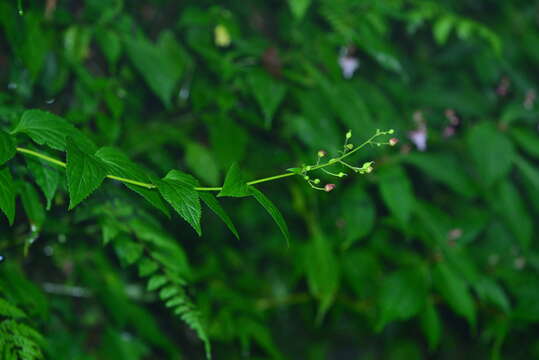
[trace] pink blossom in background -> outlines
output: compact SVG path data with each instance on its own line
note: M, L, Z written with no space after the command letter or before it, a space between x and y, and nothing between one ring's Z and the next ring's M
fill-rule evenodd
M408 135L409 139L415 144L416 148L420 151L425 151L427 148L427 130L426 125L423 124L418 127L418 129L409 132Z
M339 57L338 62L341 68L342 74L345 79L349 79L353 76L355 72L359 67L360 63L358 59L350 54L350 50L347 48L343 48Z

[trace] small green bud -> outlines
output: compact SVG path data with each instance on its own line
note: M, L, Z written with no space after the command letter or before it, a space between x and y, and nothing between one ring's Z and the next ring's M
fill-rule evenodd
M314 181L314 184L319 184L320 183L320 179L316 178L318 179L314 179L313 183Z
M332 163L338 162L336 161L339 161L335 158L333 158L329 160L330 165Z
M304 178L304 180L308 181L310 178L309 176L305 175Z
M341 172L340 172L336 175L341 178L342 177L346 176L348 174Z
M311 170L311 166L306 166L305 169L305 171L310 171Z
M390 129L388 132L388 134L393 134L394 133L394 129Z
M327 154L326 151L322 150L319 150L317 154L318 156L318 157L322 158L323 157Z
M350 139L352 136L352 132L350 129L346 134L346 139Z
M348 149L353 149L354 147L354 145L352 144L347 144L346 147Z

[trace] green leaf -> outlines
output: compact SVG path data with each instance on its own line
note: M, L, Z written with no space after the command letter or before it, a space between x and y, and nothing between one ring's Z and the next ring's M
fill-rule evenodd
M375 217L375 206L370 196L363 189L353 187L346 191L342 198L347 200L342 204L342 217L345 222L344 231L344 240L343 247L346 248L350 247L353 243L363 238L370 233L374 225Z
M465 282L456 274L443 262L439 262L434 269L434 284L442 296L453 309L458 314L465 317L471 326L475 328L476 318L476 312L474 302L472 297Z
M106 165L109 174L112 175L145 183L152 183L151 179L142 168L132 161L123 153L121 151L111 147L103 147L98 150L95 155ZM167 216L170 216L169 210L159 193L157 189L150 189L140 186L128 183L124 183L128 188L145 198L148 202L161 211Z
M2 298L0 298L0 316L6 317L17 318L25 318L26 314L21 310L11 304ZM1 344L1 339L0 342Z
M222 220L237 239L239 239L239 235L231 219L225 211L221 206L218 201L213 194L205 192L199 192L199 196L206 205Z
M200 224L201 213L201 209L198 192L193 188L197 186L197 181L191 176L176 170L171 170L162 180L158 182L158 188L162 196L169 202L179 215L193 227L199 236L201 236L202 232Z
M456 158L449 154L442 154L413 152L403 157L404 161L413 165L430 177L435 180L446 185L457 193L470 198L476 194L476 190L466 175L465 170Z
M517 156L514 160L517 167L521 173L525 176L535 189L535 190L539 190L539 172L536 167L535 167L521 157Z
M491 124L487 122L483 122L471 129L467 136L467 142L470 153L477 169L476 173L482 182L486 187L490 187L494 182L507 175L512 165L515 152L513 145L506 137Z
M46 209L49 210L53 199L59 185L61 175L58 166L52 164L42 159L31 157L25 157L27 165L37 184L42 191L46 199Z
M120 260L123 264L128 265L132 264L138 260L142 256L143 252L143 246L130 238L124 235L117 237L114 241L114 247L117 255Z
M220 197L226 196L235 197L241 197L250 196L251 194L249 187L242 173L237 164L238 163L233 163L229 169L226 176L222 189L217 196Z
M441 337L441 331L442 331L440 318L433 303L428 301L425 308L421 313L421 326L427 338L429 349L432 350L436 349L439 344Z
M284 97L286 90L286 86L274 78L266 72L262 71L250 71L248 80L256 100L262 110L264 116L266 128L270 128L274 114Z
M83 152L71 138L68 138L66 147L67 157L67 167L66 171L67 177L67 184L70 200L69 209L73 208L99 187L106 176L106 168L102 161L93 155Z
M531 243L533 236L533 223L522 197L517 188L508 180L504 180L495 188L496 190L491 199L493 206L503 218L523 248L528 248Z
M181 60L176 57L176 52L172 53L169 48L160 44L153 44L147 40L141 37L126 36L124 39L128 56L134 66L140 73L150 88L160 99L167 108L170 108L172 104L171 99L174 91L184 71L184 67Z
M154 275L148 280L147 289L149 291L154 291L158 289L168 282L167 278L163 275Z
M250 191L255 198L265 209L270 215L273 219L281 231L286 240L288 246L289 246L290 238L289 231L286 223L282 215L278 209L264 194L254 187L250 187Z
M382 284L378 302L379 310L378 322L376 327L377 331L381 331L387 324L395 320L406 320L419 313L424 306L427 295L427 286L426 277L417 269L399 270L384 278Z
M207 183L213 185L219 184L219 169L215 160L211 152L205 147L197 143L192 142L187 145L185 159L186 163L196 176Z
M446 43L454 24L454 18L451 16L444 16L437 20L433 27L433 34L436 41L439 45L443 45Z
M14 140L12 136L1 130L0 131L0 166L9 160L15 155L16 151L16 145Z
M320 235L314 237L306 249L305 256L305 267L309 289L311 294L320 302L317 318L318 324L322 321L325 314L329 309L333 303L339 287L340 273L340 266L332 247L327 238Z
M0 208L7 218L10 225L12 225L14 220L15 214L15 186L11 174L9 170L6 166L0 166Z
M311 3L311 0L288 0L288 4L292 13L295 17L297 20L301 20L304 16Z
M66 138L71 137L76 142L78 147L88 153L93 153L96 149L95 144L83 134L80 130L76 129L73 125L62 118L53 114L39 110L26 110L23 114L19 123L13 131L13 133L23 133L28 135L32 140L41 145L46 145L56 150L64 151L66 148Z
M412 186L406 174L401 167L393 166L380 171L380 179L379 186L382 197L386 205L396 218L403 224L405 224L409 221L415 201Z
M159 266L156 262L145 257L138 263L138 270L139 276L144 277L145 277L153 273L158 270Z
M520 147L530 155L536 158L539 158L539 139L535 131L530 131L520 128L514 128L510 131L513 138L514 138L518 145Z
M40 229L46 217L44 208L39 198L39 196L35 188L30 183L26 182L21 182L18 187L24 209L28 218L29 222L33 225L38 229Z
M501 286L496 283L493 279L486 277L482 277L478 282L473 285L475 289L479 298L484 301L487 301L500 307L505 313L509 313L511 309L508 297Z

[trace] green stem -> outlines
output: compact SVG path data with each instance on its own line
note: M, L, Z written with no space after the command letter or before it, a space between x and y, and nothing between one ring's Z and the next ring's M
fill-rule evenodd
M381 133L376 133L363 143L351 151L337 158L331 160L324 164L315 165L311 167L310 171L321 169L339 162L362 148L371 142L375 137L382 135ZM66 168L68 166L65 162L26 148L18 147L15 149L21 153L33 156L62 167ZM116 176L108 174L110 175L106 175L107 178L151 189L158 188L154 184L142 182L131 179ZM269 177L254 180L246 183L248 185L252 185L297 175L296 173L289 172ZM222 190L222 187L195 187L194 189L198 191L218 191Z

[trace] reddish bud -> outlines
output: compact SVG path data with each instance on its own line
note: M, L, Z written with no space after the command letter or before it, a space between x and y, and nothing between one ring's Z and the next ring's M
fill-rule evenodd
M389 145L391 146L395 146L398 142L399 140L396 138L391 138L389 141Z
M324 190L327 192L328 192L332 191L335 187L335 184L327 184L324 186Z

